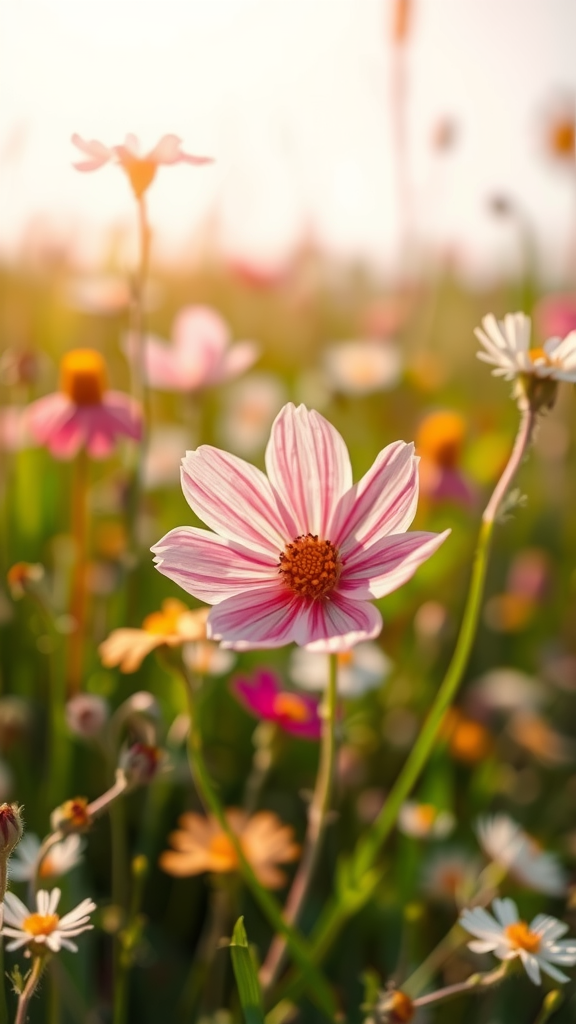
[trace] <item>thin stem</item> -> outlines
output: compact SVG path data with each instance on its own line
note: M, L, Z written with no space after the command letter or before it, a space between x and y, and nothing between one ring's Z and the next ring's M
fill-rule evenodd
M75 627L70 636L68 655L67 688L69 697L80 691L82 679L84 646L86 626L86 574L87 552L88 520L87 510L88 456L85 450L81 449L77 457L74 469L72 489L72 531L75 549L75 559L72 583L71 600L71 614L75 622Z
M432 992L413 1000L413 1007L418 1008L433 1005L447 1001L462 994L488 988L503 981L509 972L509 961L505 961L501 966L493 971L483 974L479 973L471 976L466 981L454 984Z
M465 933L457 921L443 938L412 974L402 986L402 990L412 998L425 988L431 979L439 969L462 944Z
M329 676L323 712L322 735L318 773L308 816L308 824L301 861L293 881L284 909L284 919L293 925L297 923L308 893L319 857L330 808L333 786L336 749L335 729L337 698L337 674L338 664L337 655L332 653L329 657ZM286 950L286 939L278 935L274 938L260 973L260 980L265 992L275 983L284 961Z
M4 944L0 939L0 1020L0 1024L8 1024L8 1012L6 998L5 980L4 959Z
M36 957L24 989L19 997L17 1011L15 1019L15 1024L26 1024L28 1006L31 998L36 989L41 976L44 965L44 961L42 957Z
M188 738L188 752L195 785L202 801L216 819L235 850L240 873L275 932L282 934L286 939L291 955L306 978L306 986L310 988L310 994L326 1013L333 1017L336 1012L336 1004L331 990L323 976L311 963L311 949L307 941L284 919L281 908L271 893L261 885L245 855L237 835L230 827L224 810L212 784L202 753L202 737L199 729L193 689L182 667L181 672L186 685L186 693L189 705L190 727Z
M313 963L319 963L333 944L346 920L360 909L369 899L373 889L366 881L384 842L394 827L402 803L406 800L432 753L438 732L445 714L453 700L468 662L479 620L493 528L502 502L527 450L536 420L536 411L531 406L522 410L519 430L508 462L483 513L474 559L470 584L461 625L452 659L423 728L394 785L383 808L368 834L359 840L349 862L350 888L331 900L317 925L312 937ZM302 990L300 980L294 975L274 993L277 1000Z

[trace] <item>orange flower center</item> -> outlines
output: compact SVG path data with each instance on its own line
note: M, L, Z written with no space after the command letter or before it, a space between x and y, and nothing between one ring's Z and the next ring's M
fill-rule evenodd
M308 720L310 716L309 709L304 700L295 694L286 692L281 692L274 697L273 706L274 713L279 716L297 722L304 722Z
M422 827L429 828L433 825L438 813L436 807L430 804L420 804L414 810L415 821Z
M213 869L221 871L230 871L235 870L238 866L238 857L231 841L225 833L219 833L211 839L208 849L214 860Z
M26 917L22 923L22 929L34 937L50 935L57 927L60 919L57 914L43 915L37 913L33 913Z
M551 360L549 356L545 350L541 347L537 347L529 350L528 355L530 359L535 365L536 361L542 362L549 366L553 365Z
M455 758L465 762L472 763L479 761L488 754L491 746L491 736L483 725L472 720L463 718L456 725L450 741L450 751Z
M414 1016L415 1010L411 999L403 991L395 991L386 1005L386 1009L391 1013L392 1020L401 1024L407 1024Z
M336 655L338 664L339 667L343 667L348 666L353 662L353 651L343 651L345 652L340 652Z
M466 431L466 422L459 414L448 411L441 411L427 416L420 426L417 437L417 448L423 457L439 466L446 468L454 468L459 462Z
M515 949L523 949L531 953L535 953L539 950L541 942L541 936L534 932L530 931L527 923L523 921L519 921L506 927L504 933L511 947Z
M88 800L83 797L78 797L64 802L59 809L61 826L65 826L69 829L74 830L82 830L88 828L91 823L91 819L88 810Z
M157 611L150 614L144 619L142 627L146 632L156 635L163 635L178 634L178 622L182 615L188 611L187 607L183 603L176 599L168 599L163 602L161 611Z
M551 147L554 153L563 157L574 156L576 140L575 133L575 125L573 121L570 120L560 121L551 129L550 138Z
M121 161L122 166L128 177L136 198L141 198L153 181L157 170L157 164L150 160L133 157L128 156Z
M334 545L328 540L320 540L317 535L308 534L299 536L291 543L287 544L285 551L280 555L279 572L290 589L301 596L314 600L326 597L335 587L340 576L341 568L338 552Z
M91 349L74 349L63 356L60 366L60 389L78 405L83 406L100 404L107 386L107 376L106 365L102 356L98 351Z

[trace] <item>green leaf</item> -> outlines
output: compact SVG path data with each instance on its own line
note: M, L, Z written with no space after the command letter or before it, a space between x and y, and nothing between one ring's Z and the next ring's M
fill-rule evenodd
M255 965L248 943L242 916L235 925L230 946L233 967L244 1017L247 1024L264 1024L264 1016L261 990Z

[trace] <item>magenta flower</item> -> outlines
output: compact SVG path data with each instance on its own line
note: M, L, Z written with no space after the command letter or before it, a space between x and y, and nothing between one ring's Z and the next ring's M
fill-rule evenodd
M563 294L559 293L545 296L536 304L535 317L540 333L546 338L555 337L564 338L576 329L576 295L568 293Z
M303 738L314 740L319 739L321 734L321 721L318 711L319 701L308 695L304 695L282 689L278 678L271 670L259 669L252 679L240 677L235 679L232 684L233 693L248 711L258 717L278 724L284 731Z
M378 635L383 625L380 613L370 602L400 587L440 545L448 534L405 533L415 514L418 493L417 462L412 446L398 440L383 450L365 476L353 486L350 460L344 441L335 429L317 412L287 404L276 417L266 452L267 478L260 470L232 455L207 445L186 454L181 468L184 495L193 510L215 533L185 526L171 531L153 549L158 570L205 603L214 605L207 621L208 636L234 649L275 648L293 642L320 652L342 651Z
M82 447L94 458L105 458L110 454L119 436L126 436L136 440L140 440L142 428L141 414L138 404L122 392L106 390L106 366L100 352L90 349L75 349L67 353L62 359L60 371L60 391L46 396L27 406L27 421L30 433L39 444L46 446L56 458L72 459Z
M181 140L173 134L164 135L153 149L144 155L140 155L140 143L134 134L127 134L123 145L108 147L96 140L85 140L75 133L72 137L72 143L84 154L84 158L72 164L78 170L84 172L96 171L111 161L120 165L127 175L136 198L141 198L153 181L159 165L170 165L183 162L194 165L201 165L213 162L211 158L189 155L181 150Z
M214 311L207 307L189 306L182 309L174 321L171 346L150 335L145 339L144 362L147 381L154 388L172 391L191 391L223 382L239 375L249 368L257 358L258 349L254 342L245 341L230 345L230 331L224 320ZM127 344L128 352L131 358L136 358L136 347L133 338L129 337Z

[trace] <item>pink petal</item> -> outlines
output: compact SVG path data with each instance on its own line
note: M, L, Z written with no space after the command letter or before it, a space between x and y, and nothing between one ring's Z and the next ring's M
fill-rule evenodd
M182 527L171 531L151 549L155 555L156 566L161 573L167 576L189 593L206 603L217 604L242 594L248 590L257 592L279 583L277 564L208 531L189 527Z
M177 136L173 134L165 134L159 141L153 149L144 158L158 164L173 164L179 161L181 157L181 153L180 149L181 143L181 139Z
M47 447L56 458L70 459L76 454L84 440L82 425L77 415L77 408L71 400L64 394L56 392L32 403L27 410L27 419L31 435L38 443Z
M243 650L283 647L294 639L295 626L301 613L303 602L296 595L292 596L282 584L275 584L263 589L250 589L215 606L210 612L207 625L208 634L211 639L222 641L222 647Z
M402 535L396 535L385 538L363 550L358 550L345 561L343 571L338 584L338 591L357 601L385 596L395 590L412 577L417 568L432 555L452 531L447 530L440 534L415 531Z
M266 466L269 478L292 540L300 535L309 533L316 534L325 539L330 539L330 526L338 501L352 485L352 471L346 446L340 435L324 417L302 405L297 408L290 402L279 413L272 427L271 436L266 451Z
M281 688L279 679L271 671L261 670L256 673L255 679L239 678L233 679L232 690L242 704L250 711L261 717L274 718L274 699Z
M309 650L320 653L331 653L349 650L358 643L378 636L382 628L382 617L377 608L370 603L347 599L341 592L332 593L330 600L311 602L296 624L295 641Z
M174 323L173 334L176 351L178 352L181 366L191 387L205 386L220 379L222 375L222 362L230 340L230 332L227 324L217 313L208 307L190 306L181 310Z
M74 162L73 166L78 170L86 172L96 170L105 165L113 157L113 150L96 140L84 140L76 133L72 135L71 142L81 151L91 159Z
M183 492L190 506L203 522L222 536L269 558L277 564L289 538L279 514L271 487L264 474L255 467L237 457L213 447L204 445L194 451L188 452L183 460L181 474Z
M234 344L225 355L222 363L220 381L229 380L243 373L252 366L259 356L260 352L260 347L255 343L251 341L245 341Z
M142 159L140 153L140 143L137 137L132 133L128 133L125 137L124 145L121 147L115 147L117 152L121 149L131 158Z
M142 412L139 404L126 393L118 391L106 391L100 409L103 422L107 423L114 436L123 435L135 440L140 440L142 433Z
M180 359L174 347L153 335L147 335L144 339L144 364L146 380L151 387L162 390L177 391L188 390L189 384L183 374ZM133 364L137 362L139 350L137 340L133 335L129 334L125 340L125 349L129 359Z
M370 469L341 499L333 520L330 539L340 550L341 554L352 553L360 545L364 547L377 541L390 534L400 533L406 530L413 520L418 500L418 459L414 454L414 446L398 440L381 451Z

